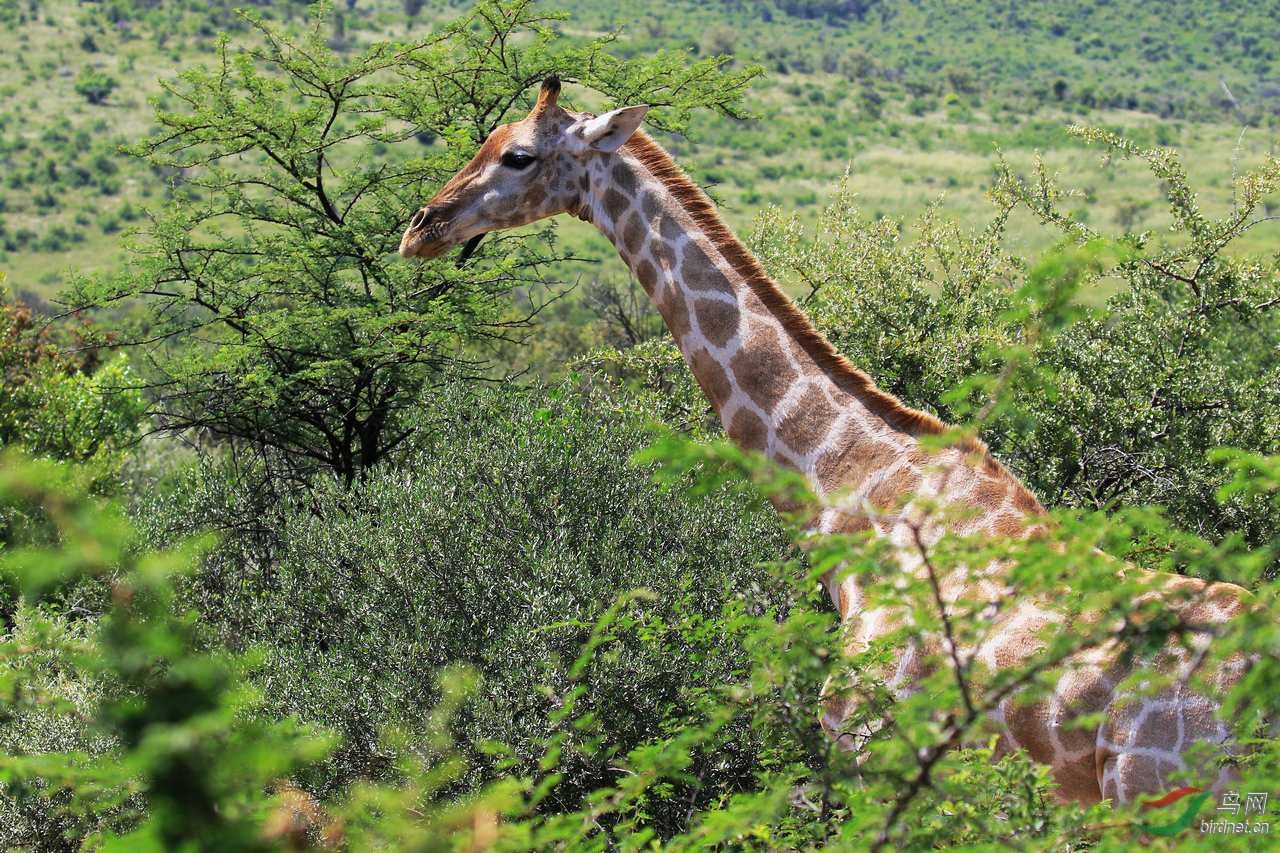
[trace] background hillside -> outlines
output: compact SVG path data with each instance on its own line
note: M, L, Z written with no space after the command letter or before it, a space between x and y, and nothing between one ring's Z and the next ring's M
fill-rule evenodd
M1181 149L1206 208L1217 213L1231 205L1232 176L1258 164L1273 149L1280 116L1280 4L1051 2L1011 3L948 2L611 3L579 1L560 4L570 15L558 28L572 37L617 33L616 54L625 57L665 49L701 56L723 54L763 70L745 99L749 121L699 115L684 139L666 139L682 164L715 195L732 223L745 231L761 208L774 203L811 221L847 168L858 205L868 214L913 220L930 204L976 228L990 217L984 197L1000 153L1026 171L1037 153L1076 190L1075 211L1098 225L1160 229L1170 224L1157 196L1132 166L1106 165L1063 131L1077 121L1120 130L1138 142ZM212 60L219 32L245 30L229 4L5 0L0 9L8 49L0 57L0 260L16 290L51 297L71 270L98 269L120 259L121 236L169 192L175 175L153 170L118 149L146 134L160 83L184 63ZM341 53L375 38L406 38L463 9L457 4L358 2L337 4L332 42ZM606 260L611 250L575 224L565 229L575 254ZM1016 220L1010 235L1022 248L1042 248L1050 238L1028 220ZM263 15L302 22L303 4L259 4ZM1240 239L1244 251L1266 245L1272 236L1260 229ZM563 277L590 275L592 267L560 270Z

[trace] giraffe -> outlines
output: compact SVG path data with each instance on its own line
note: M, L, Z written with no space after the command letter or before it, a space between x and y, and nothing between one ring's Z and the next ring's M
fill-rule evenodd
M567 212L591 223L610 240L658 309L698 383L734 443L802 473L822 505L812 515L811 531L818 535L867 530L890 540L898 557L892 572L921 572L922 549L947 533L1012 537L1037 536L1042 508L1036 498L975 439L928 451L921 440L946 428L935 416L906 406L841 357L721 220L710 201L640 127L647 106L629 106L598 115L570 112L559 105L560 82L547 78L529 115L493 130L472 159L411 217L398 249L404 257L433 258L462 243L461 264L485 234ZM1001 734L998 750L1024 749L1037 761L1048 764L1062 800L1130 802L1138 795L1163 790L1171 773L1188 769L1182 755L1192 743L1206 742L1228 751L1228 728L1217 719L1215 702L1188 689L1189 652L1171 641L1160 665L1179 668L1179 677L1159 694L1130 702L1116 690L1126 672L1122 648L1093 648L1064 670L1051 695L1033 702L1002 701L990 715ZM1028 659L1037 649L1039 632L1062 619L1042 603L1019 600L997 572L978 572L945 591L948 600L1013 601L980 647L966 650L993 670ZM1184 624L1196 625L1201 646L1218 626L1242 610L1247 592L1234 585L1153 573L1153 595L1171 595ZM832 571L824 582L854 648L862 648L899 625L897 613L867 607L858 580ZM898 696L910 693L939 644L900 648L887 683ZM848 731L852 702L830 694L819 722L844 749L861 750L869 733ZM922 495L935 504L969 509L943 520L913 510ZM1099 713L1103 721L1086 729L1074 724L1081 716ZM1227 672L1222 686L1240 674Z

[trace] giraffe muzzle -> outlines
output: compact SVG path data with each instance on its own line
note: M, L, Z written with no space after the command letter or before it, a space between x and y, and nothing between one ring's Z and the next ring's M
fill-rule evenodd
M454 218L440 216L442 209L438 206L429 205L416 211L410 219L399 245L399 254L406 258L432 259L438 257L462 241L450 233L458 230L453 227L458 224ZM482 232L466 239L456 264L460 269L472 255L486 232Z
M437 211L428 206L420 209L412 216L401 239L398 251L402 257L428 259L436 257L443 253L452 244L445 238L452 222L440 218Z

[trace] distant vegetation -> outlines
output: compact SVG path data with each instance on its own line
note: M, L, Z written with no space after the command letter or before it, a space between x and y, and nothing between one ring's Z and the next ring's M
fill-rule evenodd
M569 80L564 97L584 107L650 101L650 125L836 345L901 399L981 435L1054 513L1053 535L1021 543L945 539L930 556L939 573L1017 559L1019 591L1099 615L1051 638L1027 670L1002 675L1036 696L1060 656L1121 631L1140 650L1177 627L1114 562L1247 585L1258 607L1217 641L1203 671L1238 652L1260 662L1227 702L1243 745L1241 790L1280 791L1280 750L1266 728L1280 712L1280 221L1278 9L1213 3L664 2L631 5L565 0L566 15L529 2L254 4L0 2L0 209L0 634L0 845L6 849L609 849L1128 848L1139 836L1115 811L1058 805L1045 770L1018 753L993 762L975 675L941 662L918 695L889 705L876 648L851 656L817 580L830 567L866 574L871 602L908 606L919 620L894 643L949 620L970 640L989 618L884 574L883 543L857 538L797 546L796 531L762 496L796 497L794 481L716 442L722 432L652 307L600 237L574 221L489 239L471 265L405 263L393 254L404 220L552 70ZM826 677L884 725L857 767L815 724Z
M1085 118L1147 144L1177 145L1188 153L1192 174L1214 207L1228 203L1232 171L1260 163L1280 119L1280 11L1273 2L1235 8L1216 3L1180 2L1167 7L1098 2L1046 3L647 3L620 16L616 3L567 2L571 23L558 27L571 37L618 31L617 56L642 56L656 49L689 50L699 57L724 53L765 70L746 105L760 120L740 122L702 114L676 148L682 162L722 200L733 222L744 228L759 208L774 203L814 214L848 164L867 212L912 219L924 205L945 195L944 209L961 220L983 216L997 147L1024 169L1038 150L1084 191L1078 206L1097 221L1132 230L1165 226L1158 200L1132 172L1103 168L1062 133L1067 123ZM147 101L187 58L212 58L219 32L246 32L233 4L25 2L6 0L0 13L16 48L0 58L0 156L6 192L0 219L0 261L18 290L51 295L70 269L101 268L106 258L119 258L119 235L181 175L151 168L117 150L145 134L152 118ZM407 38L456 12L457 7L426 3L415 18L403 3L384 0L337 3L327 40L341 56L378 37ZM303 3L248 4L260 15L301 22L307 13ZM605 255L583 231L567 231L573 254ZM1010 237L1042 249L1043 232L1015 220ZM1258 248L1261 238L1248 234L1240 247Z

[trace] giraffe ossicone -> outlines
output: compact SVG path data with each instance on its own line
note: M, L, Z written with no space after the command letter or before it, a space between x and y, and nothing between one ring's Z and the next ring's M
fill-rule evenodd
M492 232L567 212L594 224L610 241L656 305L695 377L734 442L802 473L824 506L814 510L814 534L870 530L892 542L898 556L895 572L921 572L920 546L933 544L946 533L1033 536L1042 508L1034 496L974 440L930 453L919 439L946 429L934 416L904 406L838 354L721 220L710 201L639 127L647 107L624 107L599 116L568 111L559 105L560 82L549 77L527 118L495 128L474 156L411 220L399 247L405 257L431 258ZM1062 798L1087 802L1108 798L1121 802L1166 789L1169 775L1188 770L1185 756L1194 743L1225 749L1229 734L1212 700L1187 688L1190 671L1156 694L1133 701L1118 688L1128 674L1116 649L1095 649L1072 658L1048 697L1029 702L1003 701L993 713L1003 749L1020 748L1050 767ZM997 567L967 575L944 593L951 600L990 601L996 624L979 646L964 651L993 671L1028 659L1038 650L1040 633L1063 618L1041 602L1016 599ZM1245 592L1234 585L1152 574L1185 623L1204 626L1203 638L1242 609ZM829 575L827 589L854 644L862 647L898 627L895 613L866 607L857 579ZM888 685L909 693L941 641L900 648ZM833 695L820 722L833 737L857 748L860 739L844 729L852 708ZM1164 650L1166 668L1186 668L1186 649L1171 645ZM917 510L924 503L963 511L927 515ZM1076 721L1097 714L1102 722L1083 729ZM1240 674L1222 672L1222 686Z

